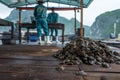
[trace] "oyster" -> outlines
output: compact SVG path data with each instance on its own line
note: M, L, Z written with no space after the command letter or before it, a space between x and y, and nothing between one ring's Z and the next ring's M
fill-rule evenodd
M109 64L104 62L103 64L102 62L102 67L109 68L110 68L110 65Z
M71 65L85 63L83 64L95 65L93 64L102 65L100 66L108 68L110 67L109 63L114 63L119 64L120 62L120 54L118 52L110 50L108 46L104 43L100 41L96 41L88 38L82 38L78 37L80 38L76 38L69 43L67 43L65 47L64 47L54 55L57 59L58 58L63 61L62 64L67 64Z
M57 71L61 71L65 70L65 67L62 65L58 66L56 69Z
M85 71L81 70L77 73L75 74L78 76L87 76L87 73Z

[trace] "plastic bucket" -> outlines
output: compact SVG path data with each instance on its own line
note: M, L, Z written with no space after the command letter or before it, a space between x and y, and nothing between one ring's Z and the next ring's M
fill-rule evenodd
M39 39L37 38L39 37L33 35L29 36L29 40L33 42L35 42Z

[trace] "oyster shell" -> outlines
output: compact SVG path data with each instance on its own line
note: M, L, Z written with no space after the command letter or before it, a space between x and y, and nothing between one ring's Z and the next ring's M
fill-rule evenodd
M59 60L63 60L62 64L67 64L71 65L84 63L87 64L91 65L95 64L100 65L104 67L108 68L110 67L109 63L114 63L115 61L116 65L118 63L119 65L120 61L119 63L120 59L120 53L113 51L110 49L109 48L106 44L100 41L96 41L88 38L82 38L78 37L80 38L76 38L69 43L67 43L65 47L64 47L59 51L58 51L56 55L55 53L55 57L61 59Z

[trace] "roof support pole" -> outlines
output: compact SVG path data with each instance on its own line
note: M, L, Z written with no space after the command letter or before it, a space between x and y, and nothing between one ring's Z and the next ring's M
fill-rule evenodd
M74 31L76 34L76 9L74 7L74 18L75 16L74 21Z
M80 3L80 10L81 8L80 13L81 17L80 18L81 23L80 24L80 37L83 38L84 37L84 33L83 22L83 0L81 0Z
M21 30L20 26L21 20L21 11L23 10L19 9L19 19L18 23L19 31L19 44L21 44Z

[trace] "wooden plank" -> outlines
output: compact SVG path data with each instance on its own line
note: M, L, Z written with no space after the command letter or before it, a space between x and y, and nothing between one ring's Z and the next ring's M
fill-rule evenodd
M29 73L31 74L27 73L28 74L24 73L0 73L0 76L3 76L1 77L0 78L0 80L21 80L19 79L24 80L68 80L66 79L73 80L79 80L79 77L69 73L65 74L67 73L56 73L58 74L52 73L41 73L38 72L34 73Z
M56 51L60 49L56 47L49 47L41 46L43 47L37 46L21 46L23 45L17 46L19 45L15 46L15 45L13 46L2 46L0 49L1 56L0 57L0 80L85 80L84 78L86 78L86 80L118 80L120 79L120 69L119 65L113 64L111 64L111 69L105 68L100 67L102 66L96 65L87 65L83 64L77 65L62 65L64 68L64 70L58 70L58 67L62 66L59 63L61 62L53 57L52 58L52 54ZM79 73L79 68L83 70L88 74L87 76L83 78L83 76L79 75L76 75L76 73Z
M113 73L95 73L89 72L87 78L87 80L120 80L120 74L119 74L115 73L117 74Z
M105 73L110 72L108 73L113 72L120 73L120 65L113 64L109 64L111 65L111 68L104 68L98 65L90 65L83 64L79 65L79 68L87 72L107 72Z
M38 71L42 72L40 71L44 72L48 72L53 71L51 72L59 71L58 68L59 67L61 66L59 65L31 65L23 64L25 65L19 64L0 64L0 72L28 72L32 70L38 72ZM71 72L78 71L79 70L77 66L63 66L64 68L63 72Z
M27 56L19 55L8 55L10 54L6 55L4 55L4 54L0 56L0 59L6 59L13 60L11 59L18 60L27 60L40 61L60 61L58 59L53 57L54 56L29 56L25 55Z
M0 64L18 64L19 65L20 64L25 65L23 64L32 65L58 65L60 63L56 61L43 61L39 60L33 61L35 60L19 60L11 59L13 60L9 59L0 59Z
M0 80L27 80L27 79L29 75L30 74L22 73L17 73L19 74L13 73L0 73Z
M10 58L19 56L23 57L21 56L43 56L48 55L46 56L51 55L53 54L59 50L59 48L55 46L37 46L39 45L35 46L21 45L7 45L5 46L0 46L0 51L1 55L0 53L2 59L2 57L6 58L4 57L8 58L7 57L9 58L10 56Z

